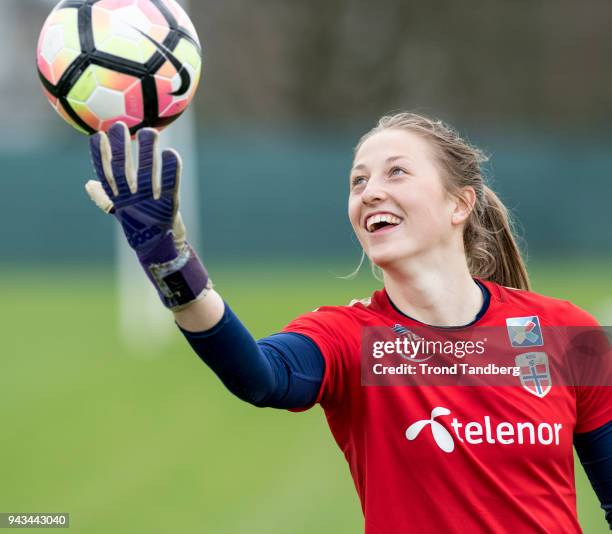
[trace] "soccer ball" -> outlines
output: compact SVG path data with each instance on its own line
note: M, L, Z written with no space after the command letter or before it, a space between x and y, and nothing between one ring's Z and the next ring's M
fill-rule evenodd
M88 134L107 130L118 121L126 122L132 134L142 127L164 128L178 117L187 107L195 92L201 74L201 48L197 34L188 16L174 0L64 0L56 6L47 19L40 34L37 51L38 73L48 100L61 117L81 132Z

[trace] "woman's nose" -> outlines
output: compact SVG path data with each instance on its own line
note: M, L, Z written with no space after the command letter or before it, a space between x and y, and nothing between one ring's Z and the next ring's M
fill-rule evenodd
M370 180L362 193L362 202L365 204L370 204L379 202L385 199L387 195L384 188L377 180Z

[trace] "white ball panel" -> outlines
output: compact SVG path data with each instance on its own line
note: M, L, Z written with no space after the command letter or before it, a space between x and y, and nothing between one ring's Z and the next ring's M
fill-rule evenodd
M64 37L64 28L60 25L53 25L48 28L45 34L41 48L41 54L46 61L50 64L52 64L56 57L65 46Z
M151 26L151 22L143 12L137 6L129 6L124 8L118 9L112 12L111 19L112 34L126 38L135 42L139 42L144 39L139 30L145 33L149 32Z
M171 78L172 90L173 92L178 90L181 85L181 79L180 75L177 73Z
M122 92L116 91L103 87L97 87L87 101L87 105L89 108L99 119L104 120L111 119L117 116L125 115L125 98Z

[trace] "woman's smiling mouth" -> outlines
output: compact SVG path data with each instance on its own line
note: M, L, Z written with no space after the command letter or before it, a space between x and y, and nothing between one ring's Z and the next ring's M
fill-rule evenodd
M372 234L377 233L385 233L394 229L402 223L402 219L394 214L387 212L379 212L368 215L365 219L364 226L367 232Z

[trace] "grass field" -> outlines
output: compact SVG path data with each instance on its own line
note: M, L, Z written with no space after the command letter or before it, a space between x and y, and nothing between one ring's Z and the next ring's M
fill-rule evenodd
M8 267L0 269L1 321L3 336L2 372L0 376L0 455L1 461L0 512L71 512L72 533L181 533L258 534L317 533L352 534L362 530L361 512L347 467L328 430L320 407L301 414L250 407L233 398L190 350L177 332L169 344L152 351L125 350L119 338L112 276L88 269L20 272ZM344 304L354 297L367 296L376 283L364 276L352 282L335 279L326 265L277 265L273 272L254 265L232 270L210 264L215 284L256 337L277 331L294 316L324 304ZM611 320L611 262L575 263L560 261L533 265L532 270L536 291L569 299L595 314L603 322ZM579 514L585 533L607 532L599 505L582 472L578 466ZM350 264L331 270L340 273L352 270Z

